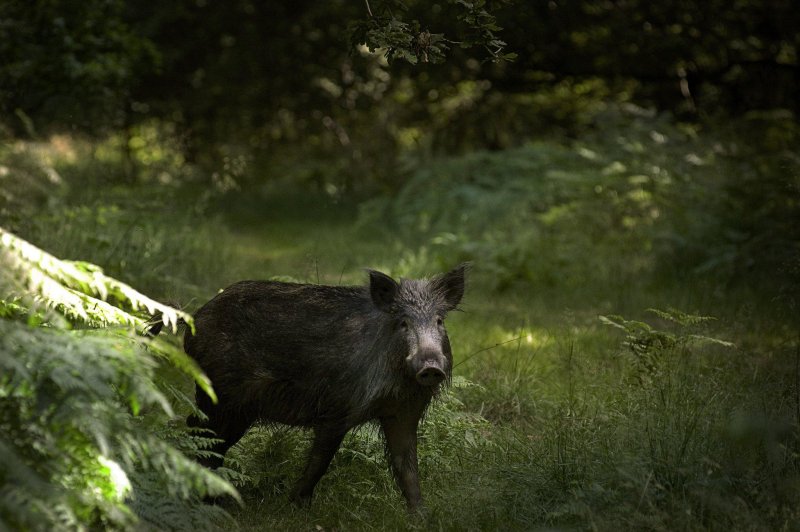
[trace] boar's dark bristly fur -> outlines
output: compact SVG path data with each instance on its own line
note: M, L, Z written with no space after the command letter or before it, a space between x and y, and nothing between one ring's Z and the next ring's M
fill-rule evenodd
M316 484L326 470L347 431L370 420L378 420L383 430L391 468L411 509L422 504L417 475L416 437L418 422L441 385L449 380L452 368L452 351L443 321L447 313L456 308L464 294L465 265L429 280L397 280L372 270L367 287L342 287L262 281L243 281L229 286L195 313L196 334L186 331L185 348L211 379L219 400L215 405L200 389L197 393L198 406L208 417L206 422L191 418L190 423L212 429L222 441L214 450L223 455L256 421L314 428L315 438L305 471L292 493L295 500L308 501ZM211 467L221 465L221 459L205 461Z

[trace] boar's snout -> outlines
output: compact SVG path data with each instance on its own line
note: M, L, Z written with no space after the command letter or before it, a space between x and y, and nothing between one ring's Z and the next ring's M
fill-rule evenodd
M432 354L428 356L422 357L418 364L417 370L415 376L416 380L420 385L428 387L434 386L443 381L446 377L444 369L445 360L443 356Z
M428 366L420 370L416 375L416 379L418 383L424 386L435 386L445 379L445 375L444 371L437 367L433 366Z

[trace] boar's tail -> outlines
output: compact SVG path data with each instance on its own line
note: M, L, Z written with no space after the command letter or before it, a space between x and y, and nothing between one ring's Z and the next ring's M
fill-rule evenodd
M162 318L163 312L157 311L147 322L144 327L143 334L150 337L154 337L158 335L161 331L164 325ZM178 318L178 327L183 327L187 324L182 318Z

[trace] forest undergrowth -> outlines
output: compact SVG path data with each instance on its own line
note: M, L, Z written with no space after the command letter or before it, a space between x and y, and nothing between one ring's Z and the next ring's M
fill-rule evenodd
M750 212L738 222L756 236L784 227L782 254L771 253L776 241L757 237L749 249L731 224L728 208L758 176L772 176L779 157L752 162L721 139L705 140L662 117L635 116L609 134L586 137L577 142L539 142L515 150L417 162L399 195L359 202L271 188L205 195L156 181L89 186L109 169L96 159L59 157L55 147L18 146L3 152L4 181L0 225L55 256L94 264L150 297L192 311L229 283L246 278L273 278L332 284L362 284L365 266L399 276L431 275L465 259L474 264L463 308L447 320L455 358L454 383L425 419L420 440L420 476L428 510L423 516L409 517L387 469L378 432L370 425L348 436L307 509L291 505L286 494L301 468L310 439L304 431L254 427L228 456L226 481L213 489L235 487L242 501L220 502L207 526L230 526L230 515L243 529L509 529L708 529L795 530L800 519L800 346L795 321L791 262L796 233L774 212L797 207L782 196L783 184L764 182L756 195L772 204L773 213ZM69 415L86 417L96 401L117 401L121 412L107 418L153 446L149 451L121 453L116 460L152 499L173 463L178 483L193 475L200 487L190 494L171 492L177 504L153 508L131 494L109 494L109 504L79 495L103 480L81 487L73 473L88 462L60 465L55 453L102 445L78 430L70 442L53 441L53 468L30 474L71 495L58 501L76 509L65 523L57 513L28 516L32 523L130 526L136 519L175 524L186 507L206 511L200 499L209 480L180 461L158 462L171 452L150 437L169 426L171 445L187 454L203 450L178 428L189 411L193 376L156 360L136 372L149 408L133 407L120 368L109 369L111 396L102 381L75 385L87 394ZM43 389L56 398L72 385L22 372L44 358L57 366L66 349L64 364L91 364L91 351L105 352L113 338L104 328L67 317L68 326L40 327L54 320L34 317L50 303L41 293L28 309L4 287L3 355L12 376L0 378L4 413L4 427L55 431L49 420L31 415L31 390ZM123 354L150 360L146 342L125 339ZM12 524L14 494L0 491L0 518ZM21 440L1 441L0 453L9 453ZM73 343L88 334L107 338Z

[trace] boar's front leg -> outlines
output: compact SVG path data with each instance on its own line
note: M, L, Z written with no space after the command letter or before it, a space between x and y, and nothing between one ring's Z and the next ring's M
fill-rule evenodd
M384 417L380 419L385 438L390 466L400 488L407 502L409 510L419 510L422 506L422 499L419 484L417 454L417 428L420 417L407 414L395 417Z
M315 437L303 475L297 483L291 495L292 500L300 504L307 504L312 497L314 488L326 471L332 459L339 447L348 428L337 427L317 426L314 430Z

